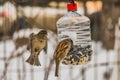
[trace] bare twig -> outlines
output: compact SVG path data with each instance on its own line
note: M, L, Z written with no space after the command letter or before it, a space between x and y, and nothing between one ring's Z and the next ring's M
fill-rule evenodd
M48 67L45 72L45 75L44 80L48 80L48 77L52 67L54 60L55 59L51 59L50 62L49 66Z
M13 53L9 56L11 57L6 58L5 64L5 68L4 68L2 76L1 75L0 80L3 80L5 78L8 68L8 66L11 60L18 57L22 56L26 50L24 50L20 53L15 54Z
M23 73L22 80L25 80L26 76L26 69L24 61L24 57L22 55L22 59L23 67Z

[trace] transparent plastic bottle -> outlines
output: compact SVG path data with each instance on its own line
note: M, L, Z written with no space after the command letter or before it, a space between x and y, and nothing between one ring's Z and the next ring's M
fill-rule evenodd
M90 60L90 57L92 53L91 44L91 38L90 25L90 21L88 17L80 15L77 11L77 4L73 3L75 4L70 3L66 5L68 6L67 7L68 11L67 14L60 18L57 22L58 41L59 41L63 40L67 38L71 38L73 41L73 45L74 45L72 50L71 50L69 55L66 56L63 62L65 64L69 64L76 65L85 63Z

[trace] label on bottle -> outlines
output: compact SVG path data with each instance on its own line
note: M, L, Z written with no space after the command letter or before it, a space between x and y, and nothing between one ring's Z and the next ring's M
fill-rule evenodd
M59 28L59 30L58 30L58 39L59 41L63 40L63 39L70 38L73 40L73 43L74 45L81 45L81 46L87 44L91 41L90 34L89 30L85 30L85 26L84 29L81 27L81 28L76 28L75 26L73 26L74 27L74 29L73 28L68 28L67 26L66 28ZM87 28L88 29L88 27ZM85 30L85 31L84 30Z

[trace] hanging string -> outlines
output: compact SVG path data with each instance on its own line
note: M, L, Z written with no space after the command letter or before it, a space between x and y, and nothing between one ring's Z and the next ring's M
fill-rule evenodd
M71 2L74 6L74 0L69 0L69 2Z

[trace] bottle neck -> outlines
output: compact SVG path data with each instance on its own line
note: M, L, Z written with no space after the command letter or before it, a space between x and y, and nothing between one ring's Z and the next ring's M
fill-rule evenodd
M77 10L69 10L67 13L67 17L68 15L71 16L71 14L74 14L74 16L80 16L82 15L78 13Z

